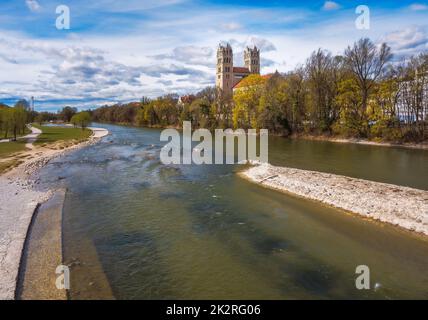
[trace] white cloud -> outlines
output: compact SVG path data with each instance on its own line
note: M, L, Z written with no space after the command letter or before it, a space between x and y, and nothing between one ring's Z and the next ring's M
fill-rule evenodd
M428 10L428 5L419 3L415 3L410 5L410 9L414 11L421 11Z
M57 40L31 40L24 38L12 38L0 37L0 61L5 73L0 74L0 81L3 85L0 94L0 100L12 97L28 97L33 95L46 106L53 101L67 101L67 104L83 106L98 105L115 102L135 101L144 95L152 97L175 91L182 93L199 90L206 86L211 85L214 81L214 72L210 68L196 65L197 59L202 59L212 55L213 49L206 47L198 48L193 46L183 47L177 47L169 57L170 61L164 61L160 58L144 63L135 63L129 64L120 62L112 56L108 46L100 48L88 47L78 41L69 40L69 43L62 43ZM24 79L24 83L17 84L17 79ZM206 60L215 60L208 57ZM7 75L13 74L16 78ZM14 60L9 59L14 56Z
M41 7L39 3L35 0L26 0L26 4L29 9L34 12L39 10Z
M157 60L164 59L169 60L173 60L185 63L191 65L214 66L215 62L215 57L213 48L207 47L202 47L190 45L188 46L180 46L173 49L172 53L168 54L162 54L151 56L153 58Z
M234 22L232 22L228 23L222 24L221 28L227 31L234 31L238 30L242 28L242 25L238 23Z
M345 47L362 37L368 37L374 41L385 40L391 45L396 56L401 56L427 50L426 37L428 26L426 19L422 14L409 9L397 11L387 10L373 12L372 21L376 27L366 31L356 30L353 11L342 10L335 12L334 17L327 18L318 11L240 8L231 7L224 9L215 8L191 10L182 15L174 9L165 11L158 9L148 12L149 19L136 19L128 23L121 18L108 16L105 25L118 25L114 32L99 32L102 28L79 31L59 37L46 37L0 28L0 100L35 96L41 104L56 109L66 104L87 107L106 103L138 100L142 95L153 97L170 92L191 93L215 84L215 56L217 45L227 39L233 47L237 65L243 65L242 53L245 47L255 45L261 49L262 73L285 72L304 62L311 52L320 47L341 55ZM132 0L136 8L143 9L142 1ZM113 0L99 0L96 5L113 3ZM175 0L161 0L166 4ZM132 24L132 30L123 26ZM411 30L412 25L420 26ZM147 3L157 4L152 0ZM48 5L40 1L43 6Z
M247 47L251 47L255 46L257 47L264 53L272 51L275 51L276 49L275 45L270 41L268 39L255 36L249 36L251 37L247 37L244 41L237 40L233 38L227 41L221 41L222 44L230 43L234 49L243 50Z
M326 1L323 6L322 8L327 11L336 10L340 8L340 5L337 3L333 1Z
M391 32L385 35L381 40L389 45L392 49L396 59L400 59L407 56L417 54L424 51L428 50L428 33L426 29L422 27L409 27L402 30Z

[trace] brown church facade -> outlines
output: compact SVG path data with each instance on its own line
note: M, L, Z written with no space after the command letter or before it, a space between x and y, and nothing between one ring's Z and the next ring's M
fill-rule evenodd
M216 87L222 89L227 94L233 94L233 88L244 78L251 74L260 74L260 50L255 46L252 48L247 47L244 52L244 67L235 67L233 60L233 51L229 43L225 46L221 45L218 47L217 54L216 84Z

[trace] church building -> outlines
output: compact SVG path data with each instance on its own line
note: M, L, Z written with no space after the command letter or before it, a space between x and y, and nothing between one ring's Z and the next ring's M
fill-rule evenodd
M244 67L234 67L233 60L233 52L229 43L226 46L220 45L217 51L217 59L216 82L216 87L222 89L226 93L232 95L233 89L242 79L251 74L260 74L260 51L255 45L252 49L247 47L244 52Z

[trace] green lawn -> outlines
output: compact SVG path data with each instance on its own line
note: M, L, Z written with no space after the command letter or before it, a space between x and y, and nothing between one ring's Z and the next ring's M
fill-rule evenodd
M87 139L92 133L92 131L88 129L83 130L80 128L66 127L46 126L42 126L33 124L33 126L42 130L42 134L39 135L35 144L43 144L56 142L61 141L78 140L78 141Z
M20 141L6 142L0 143L0 158L4 158L9 156L15 153L26 150L25 149L25 145L26 141L22 140Z
M42 130L42 134L40 134L35 144L38 145L43 145L53 143L60 141L64 141L66 145L63 145L59 148L63 148L66 146L74 143L80 141L85 140L92 134L92 130L86 129L82 130L81 128L65 127L56 127L33 125ZM17 141L0 143L0 159L2 159L13 156L15 154L26 150L25 145L27 139L23 139ZM10 167L15 165L19 159L15 157L10 159L12 160L6 162L4 161L0 163L0 172Z

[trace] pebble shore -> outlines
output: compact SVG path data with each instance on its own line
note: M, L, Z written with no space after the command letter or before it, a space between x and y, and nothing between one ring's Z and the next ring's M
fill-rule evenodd
M239 173L241 176L262 186L310 199L372 219L390 224L428 236L428 191L421 190L389 184L370 181L332 174L284 167L279 167L266 164L260 164Z
M53 159L59 157L72 150L97 143L100 139L109 133L106 129L98 128L88 128L93 131L93 135L87 141L62 149L52 149L40 147L34 148L27 152L28 157L23 164L0 176L0 290L0 300L6 300L14 299L19 268L20 261L28 229L35 211L40 204L48 200L53 194L52 190L44 192L34 190L34 186L39 183L38 178L30 179L37 171Z

